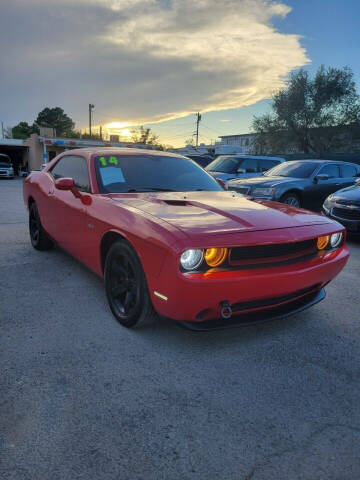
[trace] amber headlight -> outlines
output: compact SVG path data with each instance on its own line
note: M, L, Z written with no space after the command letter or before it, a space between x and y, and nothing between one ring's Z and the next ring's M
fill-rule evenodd
M225 260L227 256L228 249L226 248L210 248L206 249L204 257L206 262L208 266L212 267L216 267L222 264Z
M317 242L317 248L320 250L322 250L328 247L330 240L330 236L320 236L322 237L318 237Z

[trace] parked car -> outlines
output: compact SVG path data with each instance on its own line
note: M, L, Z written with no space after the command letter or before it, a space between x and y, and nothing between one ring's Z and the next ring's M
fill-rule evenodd
M27 169L24 167L20 167L19 170L19 176L22 177L27 177L29 173Z
M336 220L346 227L346 229L350 232L360 233L360 177L354 185L337 191L336 193L330 195L325 201L323 205L323 213L329 217Z
M230 190L236 191L257 198L277 201L297 207L301 207L318 210L320 209L326 197L337 190L353 184L360 175L360 166L355 164L338 161L316 160L298 160L283 163L264 173L261 177L243 180L232 180L227 183L226 187Z
M9 156L5 154L0 154L0 178L14 178L14 169Z
M205 168L209 163L213 161L213 157L209 155L186 155L186 157L191 159L194 161L203 168Z
M220 155L213 161L207 165L206 170L210 173L224 185L226 181L236 178L246 178L260 176L264 172L285 161L285 158L275 157L242 155L241 155Z
M278 204L263 205L222 189L213 177L193 162L181 156L163 152L121 148L95 148L74 150L62 153L39 172L32 172L23 182L23 197L29 212L29 228L31 243L36 250L45 250L57 243L104 279L108 301L115 318L126 327L138 326L156 317L156 312L194 328L211 328L229 326L236 322L246 324L289 315L309 307L324 297L323 287L339 273L347 261L349 253L344 241L344 227L324 216Z

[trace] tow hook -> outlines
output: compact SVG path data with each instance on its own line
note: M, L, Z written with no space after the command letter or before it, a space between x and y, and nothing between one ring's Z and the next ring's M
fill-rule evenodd
M223 301L220 303L221 307L221 311L220 309L221 316L223 319L227 319L231 318L232 314L232 309L228 301Z

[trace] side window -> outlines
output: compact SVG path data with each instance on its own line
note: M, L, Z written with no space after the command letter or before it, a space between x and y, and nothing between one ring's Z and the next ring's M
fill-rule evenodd
M237 167L243 169L247 173L254 173L258 172L258 160L256 159L246 158L240 163L241 164Z
M259 160L260 171L263 172L264 172L270 169L279 164L280 163L275 160L271 160L263 159L264 160Z
M347 164L341 166L341 174L343 178L357 177L357 168L351 165Z
M56 164L51 171L52 176L56 180L59 178L73 178L76 186L80 191L91 192L89 176L87 162L83 157L73 156L68 155L61 158Z
M339 178L340 176L339 166L337 165L332 165L328 164L330 165L326 165L323 167L321 169L318 173L319 174L324 174L328 175L330 179L333 178Z

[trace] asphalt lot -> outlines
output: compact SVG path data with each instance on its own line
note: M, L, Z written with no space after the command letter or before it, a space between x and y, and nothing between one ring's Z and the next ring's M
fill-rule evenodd
M325 301L311 309L288 319L251 327L215 332L198 333L182 329L163 319L154 326L138 331L127 330L117 324L107 306L102 281L69 256L58 249L42 253L31 248L27 230L27 213L22 201L21 180L1 180L0 188L0 480L141 479L147 480L190 479L297 479L352 480L360 478L360 399L359 378L360 322L359 305L360 283L360 241L350 241L351 257L347 267L328 287Z

